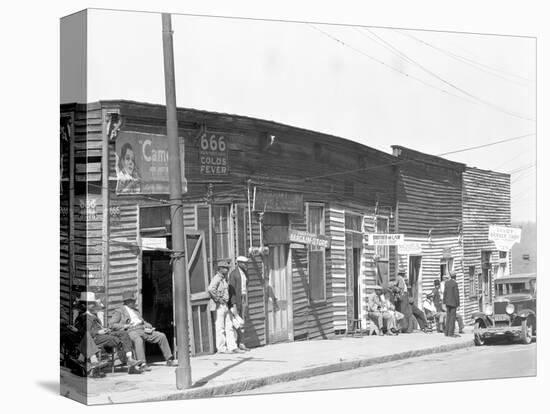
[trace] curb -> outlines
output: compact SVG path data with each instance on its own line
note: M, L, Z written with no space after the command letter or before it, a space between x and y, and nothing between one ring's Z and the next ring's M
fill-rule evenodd
M174 392L152 398L148 398L141 400L134 400L133 402L169 401L176 400L208 398L225 396L254 389L260 387L277 383L286 382L332 373L370 366L395 361L437 353L448 352L474 346L473 340L471 341L442 345L435 347L409 351L377 357L346 361L339 362L316 367L303 369L291 372L262 377L215 386Z

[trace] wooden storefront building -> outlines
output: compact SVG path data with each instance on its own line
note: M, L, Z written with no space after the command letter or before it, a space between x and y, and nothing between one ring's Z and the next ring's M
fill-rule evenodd
M510 175L482 170L399 146L393 146L393 154L400 160L397 184L396 232L404 234L405 245L398 248L397 262L400 268L405 270L412 285L414 297L419 307L434 285L434 281L453 271L457 274L461 304L459 311L464 318L465 323L469 323L473 312L484 309L484 305L492 302L495 277L501 277L510 274L510 251L499 251L494 242L489 239L489 225L510 227Z
M189 272L189 318L193 354L214 352L213 324L208 309L207 286L215 270L216 259L234 259L239 255L249 256L249 316L245 330L247 346L258 346L281 341L326 338L346 331L350 319L366 319L366 295L375 283L387 283L396 271L396 252L394 247L368 245L368 233L395 233L396 157L345 139L263 120L240 116L180 108L178 112L179 134L184 144L181 156L185 161L184 221L186 229L186 256ZM119 305L124 290L139 292L139 305L145 317L173 340L173 300L169 250L171 246L167 172L166 120L164 106L126 101L103 101L85 105L69 104L61 106L61 120L68 138L62 145L62 167L67 173L62 184L61 245L61 285L62 307L70 314L72 301L79 291L87 289L97 292L106 306L105 319ZM135 179L129 180L120 171L125 162L132 162ZM417 235L426 237L427 225Z

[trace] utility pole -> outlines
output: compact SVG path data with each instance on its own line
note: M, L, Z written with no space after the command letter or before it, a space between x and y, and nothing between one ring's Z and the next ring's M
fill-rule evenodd
M189 336L187 291L186 260L183 253L185 249L185 237L182 206L183 200L179 142L176 103L173 46L172 37L171 14L162 13L162 26L165 84L168 146L169 156L170 198L172 245L173 254L172 258L172 266L174 278L174 299L178 365L176 369L176 385L178 389L186 389L191 387L190 346Z

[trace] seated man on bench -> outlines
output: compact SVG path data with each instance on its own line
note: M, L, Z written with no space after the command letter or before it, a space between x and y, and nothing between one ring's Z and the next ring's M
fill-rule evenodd
M395 319L393 314L388 309L385 300L381 297L382 293L382 287L378 285L374 285L374 290L371 294L367 295L367 302L368 318L376 324L376 327L373 332L380 336L384 335L383 330L385 321L386 331L388 335L394 335L396 331L395 326Z
M164 333L156 331L151 324L145 321L136 307L136 300L133 292L128 291L123 293L122 299L123 305L116 309L113 313L110 319L110 328L114 331L127 331L133 343L138 360L142 361L146 361L144 341L152 343L158 344L166 361L167 366L176 366L167 338ZM151 371L150 367L145 364L140 368L145 371Z

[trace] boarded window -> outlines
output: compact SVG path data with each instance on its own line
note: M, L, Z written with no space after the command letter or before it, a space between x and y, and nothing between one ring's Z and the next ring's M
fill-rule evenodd
M310 246L308 254L308 269L310 292L310 300L313 302L324 302L326 298L325 249L321 247L314 247ZM308 205L307 228L308 232L320 235L324 234L324 207L320 205Z

